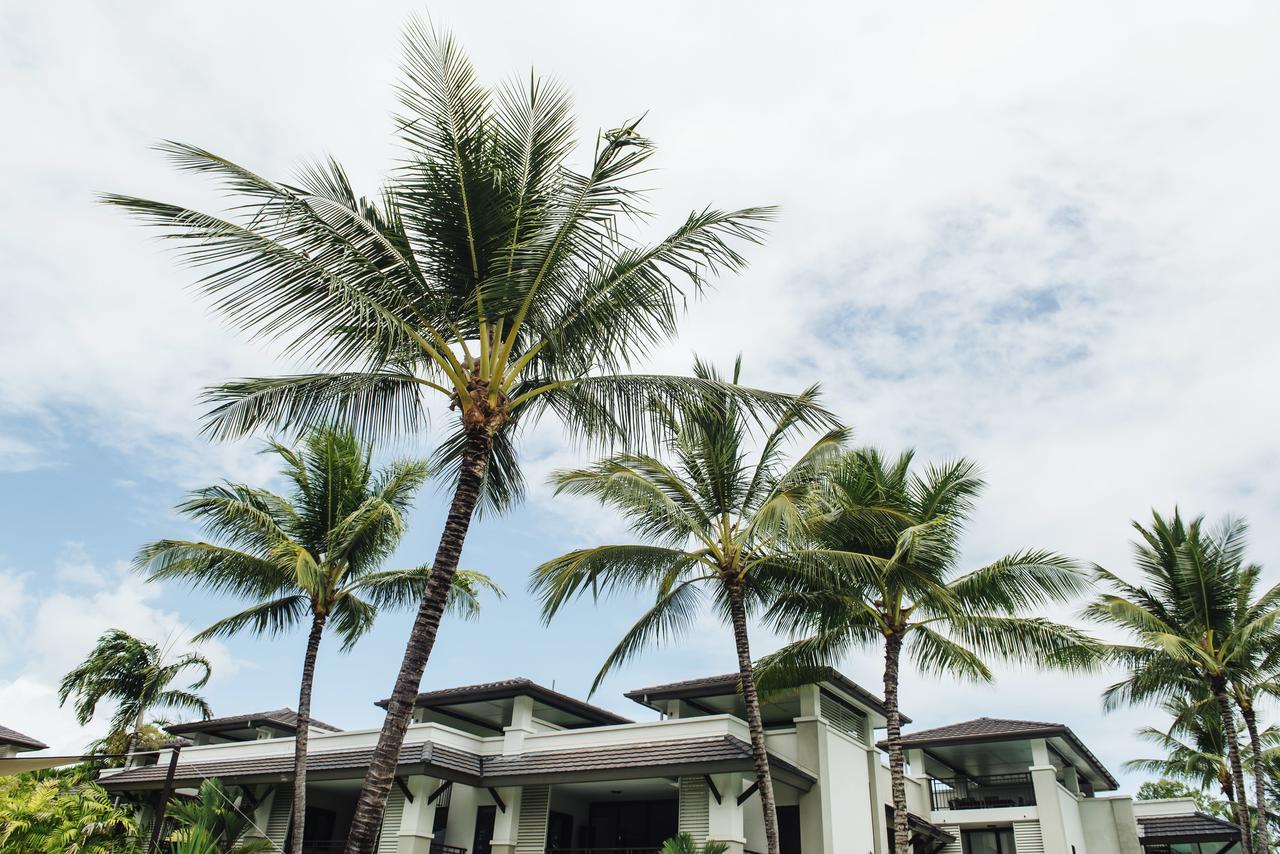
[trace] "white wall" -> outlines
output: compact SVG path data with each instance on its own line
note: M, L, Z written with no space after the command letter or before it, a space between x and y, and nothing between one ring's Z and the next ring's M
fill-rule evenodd
M826 768L824 772L824 780L831 803L830 821L832 837L838 854L868 854L875 851L874 827L870 813L872 801L871 783L868 777L867 748L833 728L827 728ZM806 842L806 852L810 849Z
M1080 801L1082 800L1062 786L1058 784L1057 793L1065 837L1064 851L1068 854L1086 854L1087 850L1083 820L1081 816Z

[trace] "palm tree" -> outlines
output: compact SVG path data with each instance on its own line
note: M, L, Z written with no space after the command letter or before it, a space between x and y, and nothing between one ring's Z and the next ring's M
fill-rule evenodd
M827 469L818 505L806 528L812 554L829 566L827 572L794 575L792 587L777 597L767 619L780 630L804 636L761 661L762 682L769 688L809 681L856 648L883 645L883 680L894 814L894 851L910 851L899 701L901 656L905 651L922 672L983 681L993 679L984 657L1083 665L1092 644L1079 630L1019 613L1081 592L1087 580L1072 560L1049 551L1027 550L1008 555L980 568L961 574L959 544L974 501L984 486L973 463L963 459L913 472L911 450L890 461L872 448L849 451Z
M133 754L136 740L144 727L149 712L165 709L196 712L205 717L212 715L208 703L196 692L206 684L213 670L207 659L193 651L168 661L168 649L135 637L120 629L111 629L102 634L86 659L63 677L59 687L60 707L74 696L77 721L82 726L88 724L102 701L115 701L116 708L110 722L111 732L126 732L125 749L126 758ZM189 669L197 674L185 689L171 687L181 674Z
M728 850L728 844L716 841L708 841L700 846L689 833L680 833L664 843L659 854L725 854Z
M405 530L404 516L428 474L426 461L405 459L376 471L372 464L373 446L361 443L350 430L316 429L295 449L271 441L266 450L280 458L282 475L292 488L287 496L241 484L230 483L202 488L179 506L179 511L200 524L212 541L161 540L143 547L136 560L137 567L150 571L149 580L177 579L216 593L232 593L254 602L250 607L213 624L196 637L205 638L245 631L272 635L305 623L309 629L302 665L295 744L292 851L301 852L311 700L317 654L326 627L336 631L346 652L372 627L379 606L407 606L418 600L430 574L430 568L379 570L397 547ZM453 578L455 608L475 612L479 588L497 589L486 576L462 571Z
M1138 730L1139 737L1159 747L1165 754L1164 758L1130 760L1124 764L1125 770L1145 772L1163 778L1184 781L1206 791L1216 785L1235 811L1237 798L1227 757L1227 747L1216 702L1206 694L1203 699L1182 695L1169 698L1161 705L1174 719L1167 730L1147 726Z
M1107 708L1169 699L1193 684L1209 694L1218 706L1235 793L1237 818L1243 830L1251 827L1233 704L1236 688L1254 678L1259 651L1275 645L1280 584L1254 599L1260 568L1244 562L1248 526L1240 519L1227 519L1215 532L1204 531L1203 516L1185 524L1177 508L1169 520L1155 512L1149 529L1134 521L1140 540L1134 545L1135 560L1146 585L1132 585L1101 566L1095 567L1096 578L1111 591L1098 596L1085 611L1092 619L1125 631L1134 642L1108 646L1109 658L1129 671L1126 678L1108 688L1103 697ZM1242 833L1243 854L1252 854L1251 833ZM1264 792L1258 793L1260 815L1265 816ZM1255 784L1262 786L1260 769L1255 769ZM1259 836L1260 851L1265 852L1265 834Z
M169 835L169 850L174 854L251 854L274 850L274 844L267 838L241 838L250 821L239 806L243 799L242 792L236 787L227 787L219 779L207 779L201 782L196 798L177 800L170 805L168 812L177 828Z
M707 385L682 377L626 373L653 345L673 335L688 298L700 295L713 275L745 266L735 244L759 242L769 208L696 211L653 245L627 237L624 222L646 218L634 180L645 171L654 147L633 121L599 136L589 170L581 174L568 165L575 146L571 101L559 85L534 77L493 90L483 87L453 39L415 21L406 31L399 122L405 160L372 201L355 193L342 167L332 160L306 167L295 183L277 182L198 147L168 142L162 147L182 170L214 176L239 202L227 217L131 196L106 195L104 202L125 207L171 238L187 261L209 269L198 285L232 324L284 343L289 353L315 361L315 373L229 382L209 391L209 433L218 438L240 437L258 428L292 429L321 423L350 425L365 435L411 433L425 428L433 402L451 412L437 461L453 478L452 501L354 818L348 851L371 853L417 693L471 520L479 508L502 510L522 496L517 439L521 429L550 414L583 441L641 441L652 432L646 416L654 400L677 404ZM738 396L775 415L791 403L789 397L739 389Z
M798 396L796 405L772 425L753 464L748 457L752 420L728 393L704 394L698 404L665 413L662 447L667 459L640 453L619 453L582 469L554 473L557 494L588 495L622 512L644 544L602 545L574 551L544 563L534 571L532 585L542 598L544 619L549 621L567 601L589 590L655 590L656 602L627 633L606 660L592 686L593 693L608 672L639 653L648 644L687 631L708 592L722 618L732 626L769 851L779 851L776 810L748 636L747 613L764 599L766 584L787 566L787 531L799 521L816 469L839 449L847 434L843 428L830 429L789 466L784 457L785 446L805 424L802 411L813 404L817 391L814 387ZM716 380L714 372L698 363L695 376ZM740 366L734 368L733 383L738 382Z

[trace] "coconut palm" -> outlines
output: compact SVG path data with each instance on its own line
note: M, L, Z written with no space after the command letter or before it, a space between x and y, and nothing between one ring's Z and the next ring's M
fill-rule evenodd
M1249 829L1248 805L1233 704L1238 687L1254 680L1259 651L1274 645L1280 612L1280 584L1254 598L1260 567L1244 563L1248 526L1240 519L1227 519L1214 531L1205 530L1203 516L1186 523L1177 510L1167 519L1154 511L1151 527L1132 523L1140 538L1134 547L1135 562L1143 577L1143 585L1131 584L1103 567L1094 567L1098 582L1109 590L1090 603L1085 613L1098 622L1120 628L1132 641L1108 645L1108 656L1129 674L1104 692L1105 707L1164 701L1185 691L1192 683L1209 694L1217 705L1222 725L1240 827ZM1243 854L1252 854L1253 842L1247 832L1242 835ZM1258 793L1260 815L1265 815L1264 793ZM1259 834L1260 849L1265 852L1265 834Z
M575 148L571 101L559 85L534 77L493 90L478 83L472 67L452 39L415 22L406 31L399 121L405 160L371 201L355 192L342 168L332 160L310 166L292 183L272 180L198 147L172 143L162 146L181 169L214 177L238 200L227 217L135 197L110 195L104 201L132 210L173 241L188 261L208 269L199 286L231 323L282 342L289 353L316 364L314 373L228 382L210 391L210 434L236 438L264 426L281 429L340 422L369 435L420 431L433 410L445 417L439 467L453 477L453 493L428 586L420 603L356 812L347 850L371 852L419 684L431 651L467 531L477 509L502 510L522 495L517 434L545 415L555 416L571 435L590 441L639 441L650 432L646 416L654 399L677 403L704 385L687 378L626 373L652 346L674 334L687 299L701 294L712 275L745 265L735 245L759 241L769 208L694 211L667 236L647 245L626 236L624 223L646 217L634 181L646 170L653 148L633 120L600 136L585 173L568 165ZM738 395L777 415L790 398L739 389Z
M347 430L319 429L309 433L298 449L271 441L265 449L280 459L282 476L291 487L287 496L242 484L228 483L199 489L177 509L200 525L213 542L164 539L141 549L135 564L150 573L149 580L179 580L215 593L231 593L252 601L253 605L208 627L197 639L246 632L272 635L304 624L308 630L300 681L295 742L293 828L301 829L305 815L307 750L316 657L326 628L336 632L346 652L373 626L378 607L409 606L418 600L430 574L430 568L381 569L403 537L406 513L428 474L425 460L403 459L376 471L371 461L373 449ZM486 576L462 571L454 577L454 607L474 614L480 588L497 589ZM293 853L301 852L301 830L293 835Z
M544 619L549 620L571 599L587 591L654 591L656 600L607 657L592 686L593 693L607 673L653 643L687 631L708 596L733 633L769 851L778 852L776 810L748 636L747 613L760 602L769 581L787 566L787 531L799 521L816 469L839 449L847 434L841 427L828 431L789 465L785 456L786 446L805 425L800 413L816 398L816 387L799 395L796 406L771 425L753 462L749 448L753 421L728 393L706 394L698 404L664 414L663 457L639 453L619 453L585 468L554 473L557 494L589 496L620 511L643 543L606 545L576 550L546 562L534 571L533 586L542 599ZM715 373L699 363L694 375L716 380Z
M1145 772L1164 778L1186 782L1206 791L1216 785L1235 811L1237 798L1229 765L1226 758L1227 750L1220 715L1215 701L1205 693L1203 698L1192 699L1185 695L1170 698L1161 705L1174 719L1169 728L1143 727L1138 730L1139 737L1160 748L1165 754L1164 758L1136 759L1124 763L1125 770Z
M806 529L812 555L829 566L825 573L801 573L791 578L799 584L777 596L767 619L781 631L803 636L760 662L762 683L768 688L809 681L836 664L853 649L883 645L883 681L894 815L894 851L910 851L899 701L901 658L905 651L921 672L989 682L993 677L984 659L1029 660L1066 665L1087 663L1094 645L1081 631L1022 613L1064 599L1084 591L1087 580L1072 560L1049 551L1034 549L1013 553L980 568L963 573L959 544L974 501L984 487L974 463L963 459L913 472L914 453L909 450L891 461L872 448L849 451L825 470L820 498Z
M209 704L197 693L207 682L213 669L205 657L191 651L170 660L169 649L140 639L120 629L110 629L101 635L87 658L63 677L59 687L59 701L61 706L73 697L78 724L87 725L103 701L114 702L116 707L110 721L111 733L127 733L124 745L126 757L133 755L136 742L150 712L163 710L192 711L206 717L211 715ZM193 671L194 676L185 689L172 687L185 671Z

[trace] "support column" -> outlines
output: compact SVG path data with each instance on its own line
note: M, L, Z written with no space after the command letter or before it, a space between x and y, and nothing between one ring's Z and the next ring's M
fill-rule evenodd
M743 778L740 774L712 775L711 779L720 795L719 803L708 787L708 839L721 842L729 846L725 854L743 854L746 840L743 816L744 807L738 804L738 797L744 789ZM747 802L758 810L760 802L756 794Z
M1036 802L1036 809L1041 831L1044 854L1068 854L1064 824L1058 795L1057 770L1050 764L1047 744L1044 739L1033 739L1031 743L1033 763L1028 770L1031 775Z
M433 833L436 805L427 803L432 793L441 785L442 781L436 778L419 775L407 777L405 783L409 793L405 800L399 828L397 854L429 854L433 839Z
M800 689L801 717L795 719L797 735L797 758L802 766L820 770L820 778L811 789L800 796L799 807L802 841L805 854L837 854L832 833L832 802L823 780L829 770L827 759L827 723L820 715L820 695L818 686L810 685Z
M509 754L522 753L525 738L535 732L533 728L533 699L527 696L514 697L512 718L510 725L504 728L504 737L503 754Z
M503 787L496 790L506 807L505 811L500 808L496 811L493 837L491 847L492 854L515 854L518 837L519 816L523 791L521 787Z

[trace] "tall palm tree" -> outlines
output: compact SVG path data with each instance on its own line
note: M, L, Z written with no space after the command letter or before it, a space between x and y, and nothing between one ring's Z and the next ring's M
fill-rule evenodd
M292 852L301 852L306 800L306 764L315 663L325 629L336 631L346 652L372 627L379 606L408 606L419 600L430 574L430 567L381 570L405 533L405 514L428 474L425 460L399 460L378 471L372 464L373 448L345 429L316 429L296 449L271 441L266 448L281 460L281 475L291 486L288 496L245 485L229 483L202 488L179 506L179 512L199 523L212 542L167 539L147 545L139 553L135 565L150 572L149 580L179 580L216 593L230 593L253 601L253 605L208 627L197 639L248 631L272 635L305 623L309 631L302 664L295 743ZM479 588L497 589L486 576L462 571L454 579L454 606L474 612Z
M633 121L598 137L589 169L579 173L568 164L575 147L571 102L561 87L536 77L492 90L478 83L471 65L452 39L416 22L406 32L399 120L405 160L372 201L355 193L344 170L332 160L305 168L294 184L272 180L198 147L171 143L162 147L183 170L215 177L239 202L227 217L135 197L108 194L103 201L131 210L172 240L187 260L208 270L198 286L231 322L253 333L282 340L291 354L315 362L315 373L229 382L210 391L210 434L236 438L264 426L283 430L318 423L345 423L368 435L419 431L433 409L450 409L438 462L455 479L446 521L355 814L347 850L356 854L371 853L416 696L471 520L479 507L499 511L521 497L518 432L547 414L556 417L572 435L590 441L641 441L651 430L646 418L651 401L679 402L704 385L687 378L626 373L652 346L674 334L687 299L701 294L712 276L746 264L734 245L759 242L770 208L694 211L667 236L647 245L625 235L625 222L646 216L634 180L645 171L654 147ZM739 389L739 396L776 415L790 398Z
M1085 613L1098 622L1122 629L1133 642L1112 644L1107 648L1110 658L1128 671L1128 676L1105 691L1104 703L1108 708L1170 699L1192 683L1209 693L1219 709L1232 779L1244 854L1252 854L1248 801L1233 705L1235 687L1251 679L1259 650L1275 644L1277 622L1280 618L1280 584L1254 598L1260 567L1244 563L1248 527L1240 519L1227 519L1216 531L1205 531L1202 516L1185 523L1177 509L1169 520L1154 511L1151 527L1132 523L1140 538L1134 545L1135 561L1145 584L1133 585L1102 567L1094 567L1098 582L1109 589L1090 604ZM1264 794L1259 791L1260 815L1265 816ZM1259 847L1266 854L1265 834L1259 834Z
M825 573L802 573L791 579L799 583L777 597L767 619L780 630L804 636L761 661L762 682L767 688L805 681L835 665L852 649L883 644L883 681L893 804L895 852L910 851L899 699L901 658L905 650L920 671L982 681L993 679L983 658L1034 660L1067 665L1087 662L1092 642L1080 631L1021 613L1081 593L1087 580L1072 560L1046 550L1023 550L966 573L960 570L960 538L983 484L973 463L963 459L913 472L911 450L890 461L873 448L850 451L826 469L820 499L806 527L811 551L829 567Z
M59 701L62 706L73 696L78 724L87 725L103 701L113 702L117 705L110 722L112 733L127 733L125 744L126 758L133 754L138 735L145 725L148 713L165 709L196 712L206 717L212 715L208 703L196 692L206 684L213 669L206 658L192 651L170 660L167 647L142 640L120 629L110 629L102 634L85 660L63 677L59 687ZM172 687L183 673L189 670L196 674L185 689Z
M544 563L534 571L532 585L542 598L544 619L549 620L571 599L585 592L653 590L657 599L608 656L592 686L593 693L607 673L655 642L687 631L708 594L721 617L732 627L769 852L779 852L775 802L748 636L747 613L763 601L769 582L790 565L787 534L799 521L818 467L839 449L847 434L843 428L830 429L792 463L786 461L784 448L805 425L801 412L816 398L816 388L810 388L768 430L755 461L750 460L751 418L728 393L704 394L699 404L665 412L662 457L639 453L618 453L585 468L554 473L557 494L587 495L622 512L644 543L605 545L573 551ZM695 375L715 380L715 373L699 363Z

